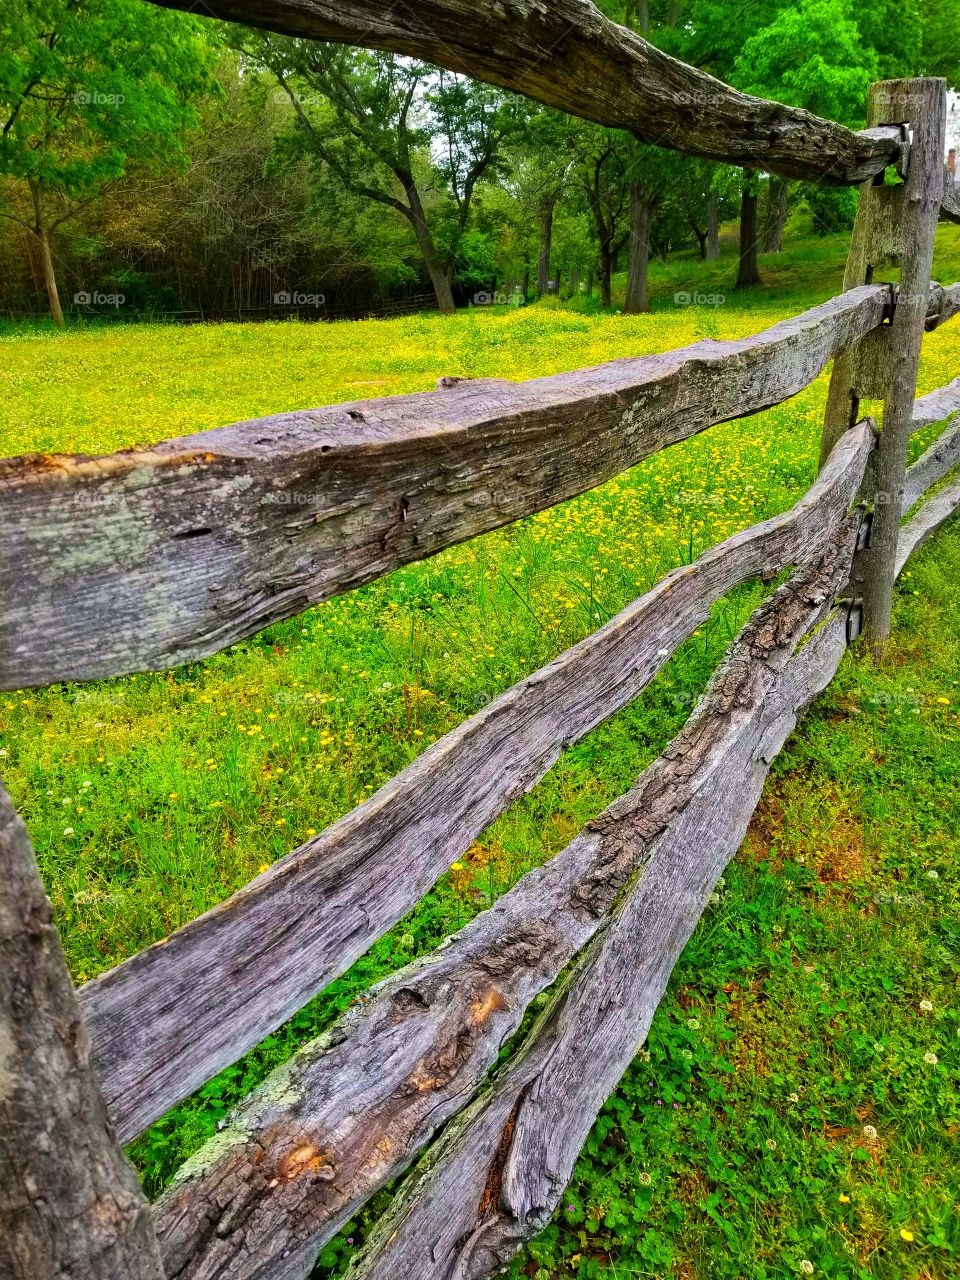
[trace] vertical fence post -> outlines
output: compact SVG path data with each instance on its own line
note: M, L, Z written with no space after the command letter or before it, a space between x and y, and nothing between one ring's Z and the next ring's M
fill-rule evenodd
M0 1276L15 1280L163 1280L163 1270L149 1206L108 1122L106 1107L90 1062L90 1044L25 828L0 785L0 1049Z
M900 267L899 289L891 289L891 321L855 344L835 361L829 389L821 453L821 466L842 432L859 417L861 400L883 399L881 439L867 496L874 499L869 545L857 558L853 578L863 598L863 629L872 653L880 655L889 636L897 542L902 512L902 490L910 436L919 357L928 303L934 238L942 195L946 102L946 85L940 78L881 81L871 87L868 102L868 127L899 123L910 141L901 183L884 185L882 178L862 184L844 281L844 290L879 281L877 273L886 267Z

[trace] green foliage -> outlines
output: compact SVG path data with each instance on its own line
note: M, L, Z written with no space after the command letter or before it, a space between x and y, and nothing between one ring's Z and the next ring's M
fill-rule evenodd
M128 0L9 0L0 19L0 174L36 185L62 199L82 198L123 174L130 163L167 165L183 161L183 129L197 116L193 100L211 90L209 30L193 19Z
M810 110L816 114L845 123L862 121L869 85L876 76L876 58L872 51L864 46L845 0L803 0L798 4L783 8L772 22L747 40L735 63L736 83L745 90Z

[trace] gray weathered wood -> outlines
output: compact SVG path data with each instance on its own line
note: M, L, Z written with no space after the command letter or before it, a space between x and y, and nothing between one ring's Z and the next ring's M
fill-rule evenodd
M960 422L951 425L920 457L906 472L903 489L902 511L906 513L930 487L944 477L952 468L960 463Z
M871 484L875 506L870 546L858 559L853 574L863 601L863 628L871 649L879 656L888 637L903 486L909 440L913 428L914 400L920 349L930 307L933 244L943 187L943 145L945 126L945 82L938 79L887 80L871 86L868 104L868 124L909 120L912 130L909 163L903 183L891 185L862 184L844 282L845 288L873 281L884 267L898 268L901 275L891 322L858 341L835 362L829 389L821 453L824 458L864 398L883 398L884 408L880 447ZM934 289L940 313L944 318L954 304L946 291Z
M941 198L940 218L953 222L960 222L960 188L945 165L943 170L944 178L944 188Z
M503 3L496 0L415 0L387 6L379 0L208 0L199 13L287 34L407 54L522 94L579 117L629 131L643 141L734 164L760 168L789 177L829 183L856 183L900 159L899 131L879 128L858 133L794 107L745 95L709 75L672 58L625 27L617 25L586 0L552 0L548 3ZM169 7L198 12L193 0L155 0Z
M552 996L517 1055L503 1067L489 1089L454 1120L377 1225L346 1274L348 1280L399 1280L415 1273L419 1280L482 1280L507 1262L519 1245L545 1227L569 1180L577 1155L600 1108L642 1043L673 967L704 908L718 876L741 841L768 768L808 701L829 683L847 645L847 619L835 614L796 652L793 647L804 626L797 605L817 606L821 591L797 593L799 575L748 626L679 740L708 729L718 710L730 719L712 748L716 768L704 772L702 786L652 847L648 861L622 898L610 925L599 934ZM897 573L912 551L960 505L960 482L937 497L901 530ZM818 567L820 581L834 573L826 599L841 585L850 544Z
M925 326L926 331L932 331L955 316L960 312L960 281L944 286L935 282L930 285L930 295Z
M516 384L501 380L460 381L448 389L279 415L98 458L32 457L0 461L0 685L7 688L163 668L208 655L243 637L412 561L588 490L655 452L722 421L752 413L802 390L840 350L880 322L884 290L855 290L747 339L701 342L671 353L619 360L597 367Z
M810 542L853 501L875 435L868 421L845 436L823 476L791 511L732 537L671 574L599 630L508 691L434 745L371 798L218 907L84 987L80 996L94 1039L97 1065L117 1128L126 1140L268 1033L352 963L383 932L404 915L496 816L546 774L564 749L635 698L669 656L708 615L712 603L739 581L773 573L804 555ZM268 948L250 942L270 937Z
M306 1274L318 1249L382 1183L395 1176L483 1079L505 1040L516 1030L531 999L551 983L596 930L645 855L645 848L686 806L699 773L702 732L694 725L632 791L547 865L531 873L437 953L381 984L328 1035L300 1052L231 1116L227 1129L188 1163L157 1207L157 1225L169 1277L200 1280L228 1274L236 1280L270 1276L274 1280ZM846 513L869 454L871 434L865 423L841 443L828 471L846 477L828 504L817 498L818 517L795 531L804 556L835 555L851 541L837 533L858 523ZM681 578L674 580L669 599L684 609Z
M889 334L890 345L880 444L871 483L877 499L887 499L875 506L869 548L862 556L863 636L876 657L881 654L889 636L900 530L901 502L913 415L920 352L926 320L935 235L940 205L946 113L946 86L943 80L930 78L884 82L871 88L871 102L881 94L899 119L910 120L912 129L909 169L901 187L875 189L897 191L898 197L890 209L892 221L888 230L896 247L891 259L900 267L900 286Z
M922 505L916 513L903 524L897 549L896 572L900 573L908 558L960 508L960 479L956 479Z
M90 1044L25 829L0 784L0 1276L12 1280L164 1280L150 1210L111 1129L90 1060Z
M516 1056L495 1076L490 1088L450 1124L423 1165L403 1187L348 1268L347 1280L451 1280L481 1280L503 1267L521 1243L543 1229L554 1212L597 1113L640 1048L674 966L705 907L718 877L742 840L771 763L794 728L800 709L829 682L845 649L845 618L835 616L797 653L796 645L827 610L851 565L854 529L849 524L819 563L802 571L754 616L723 664L687 727L662 758L681 774L686 801L651 843L645 813L627 810L605 820L607 832L618 828L621 842L646 846L639 873L623 894L612 919L563 979Z
M915 400L912 418L913 431L919 431L926 427L942 421L960 410L960 376L947 384Z

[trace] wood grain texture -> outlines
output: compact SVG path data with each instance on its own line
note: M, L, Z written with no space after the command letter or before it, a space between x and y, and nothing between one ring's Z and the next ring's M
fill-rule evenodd
M784 400L806 386L836 353L880 322L885 293L881 287L850 292L748 339L700 342L667 354L617 360L604 365L520 383L497 380L462 381L442 391L404 395L251 421L101 458L34 456L0 462L0 686L7 688L160 669L206 656L276 621L435 552L590 489L653 453L721 422Z
M707 618L711 604L738 582L773 573L804 555L809 544L854 500L875 435L868 420L844 437L830 466L795 508L713 547L691 565L678 568L595 633L505 693L439 741L375 795L221 905L81 989L81 1000L94 1039L97 1067L118 1129L125 1141L279 1025L362 954L373 941L402 917L499 814L550 770L562 751L637 696L674 650ZM270 938L269 948L250 941Z
M960 507L960 479L956 479L924 503L913 516L903 524L897 550L896 570L899 574L910 555L932 536Z
M621 812L608 820L626 846L647 846L638 874L627 886L610 921L568 971L516 1055L497 1073L486 1092L450 1123L422 1167L406 1182L347 1270L348 1280L480 1280L500 1269L522 1243L546 1226L571 1176L575 1160L600 1109L641 1046L674 965L700 917L717 880L743 838L770 765L794 727L800 710L829 682L845 649L845 619L835 616L798 653L797 645L830 610L851 563L856 528L849 521L820 560L800 571L751 620L725 660L687 726L662 757L682 773L685 802L651 843L642 814Z
M915 400L912 418L912 426L914 432L944 420L960 410L960 376L947 384Z
M935 234L940 204L946 117L946 84L941 78L887 80L871 86L868 120L872 120L878 102L898 120L909 120L912 127L909 169L901 187L875 187L874 191L898 190L899 198L888 212L893 219L885 234L893 240L893 251L887 254L885 244L873 241L877 264L888 260L900 268L900 283L895 311L889 329L889 356L884 369L886 382L880 442L872 480L876 493L888 496L886 502L875 507L869 549L862 556L863 634L875 657L880 657L889 636L902 506L895 498L903 492L914 407L920 353L928 309Z
M0 784L0 1276L12 1280L164 1280L149 1208L132 1167L128 1164L112 1132L90 1059L90 1044L26 831Z
M480 1084L505 1040L515 1032L530 1001L551 982L597 930L624 885L645 858L646 845L682 811L690 795L688 771L701 738L692 730L687 749L670 751L629 794L543 868L529 874L436 954L382 983L326 1037L301 1051L236 1112L225 1131L188 1163L157 1207L157 1225L168 1276L180 1280L304 1276L319 1249L376 1189L399 1172L435 1131ZM836 545L837 530L858 522L847 514L871 449L872 430L864 423L841 442L830 470L831 499L821 489L791 537L790 555L776 557L785 565L797 552L810 557ZM682 579L675 579L667 601L683 615ZM624 839L622 822L612 814L646 836L631 843ZM588 667L618 666L594 657Z
M799 712L831 679L847 646L846 616L836 613L809 635L849 570L852 540L846 533L817 565L797 575L751 620L679 738L681 758L690 735L707 740L716 767L701 774L701 786L652 847L637 877L622 896L610 923L597 936L560 983L518 1053L495 1075L490 1088L453 1120L378 1223L347 1271L347 1280L481 1280L506 1264L519 1246L547 1225L571 1176L575 1160L600 1109L643 1042L674 965L704 909L717 879L742 839L771 762L794 727ZM901 530L897 572L920 543L960 505L960 481L937 497Z
M953 222L960 222L960 187L954 180L948 169L944 165L944 188L941 199L940 215L941 219Z
M905 514L919 499L926 492L960 462L960 422L951 425L917 460L906 472L903 493L902 510Z
M956 316L960 310L960 283L955 283L945 286L933 281L930 287L930 294L925 325L925 330L929 332L937 328L942 324Z
M614 23L586 0L420 0L386 5L378 0L208 0L201 14L287 34L406 54L516 92L579 117L629 131L643 141L718 160L818 182L855 184L901 158L899 131L880 129L857 133L800 109L746 95L657 49L630 30ZM168 7L198 12L191 0L156 0Z

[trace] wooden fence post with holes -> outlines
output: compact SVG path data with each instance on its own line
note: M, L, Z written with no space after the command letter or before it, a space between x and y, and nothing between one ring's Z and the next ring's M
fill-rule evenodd
M25 828L0 785L0 1033L0 1276L13 1280L164 1280L149 1206L109 1124L104 1101L92 1067L90 1043Z
M854 565L854 589L863 598L863 629L873 654L879 654L888 640L903 490L920 351L928 303L934 239L943 189L943 153L945 133L946 89L942 79L922 78L878 82L871 87L868 102L868 127L901 124L910 142L898 184L884 184L883 175L862 185L844 280L844 290L878 281L878 273L887 267L900 268L900 287L891 286L890 321L857 342L835 361L829 390L821 453L822 466L841 433L859 419L862 399L883 399L882 431L872 476L866 487L866 497L872 501L868 542Z

